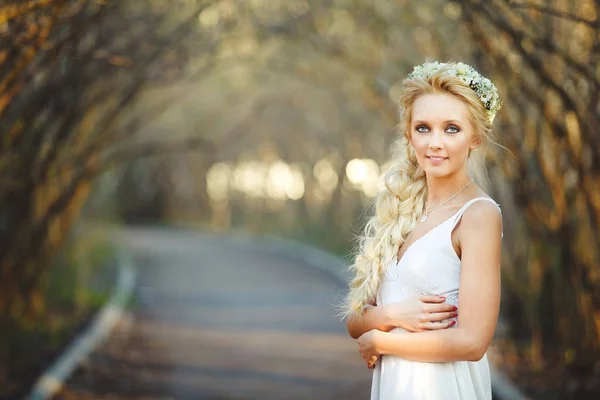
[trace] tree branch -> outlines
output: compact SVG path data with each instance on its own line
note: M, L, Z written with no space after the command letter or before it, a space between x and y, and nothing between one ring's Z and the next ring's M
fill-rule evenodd
M534 4L524 3L518 3L511 0L507 0L507 5L515 9L523 9L525 10L530 9L534 10L556 17L565 19L570 20L574 22L586 24L592 28L596 29L600 28L600 20L591 20L569 13L562 12L551 8Z

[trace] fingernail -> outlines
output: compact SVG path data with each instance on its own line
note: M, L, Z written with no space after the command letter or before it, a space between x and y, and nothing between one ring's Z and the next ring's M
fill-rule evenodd
M456 324L456 320L452 321L453 322L449 325L452 326Z
M455 307L454 305L453 310L456 311L457 309L456 305Z
M444 300L447 298L443 296L439 296L440 299Z
M458 313L454 313L453 316L453 317L457 317L458 315Z

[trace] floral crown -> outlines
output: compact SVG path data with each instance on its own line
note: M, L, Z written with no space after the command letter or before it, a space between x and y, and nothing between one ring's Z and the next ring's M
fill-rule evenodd
M427 79L434 73L447 67L446 72L461 79L467 85L474 90L477 95L482 102L487 111L489 121L492 123L498 110L499 111L503 104L499 97L497 88L489 79L484 77L480 74L472 67L463 63L449 63L427 62L422 65L415 66L412 72L407 76L406 80L418 78Z

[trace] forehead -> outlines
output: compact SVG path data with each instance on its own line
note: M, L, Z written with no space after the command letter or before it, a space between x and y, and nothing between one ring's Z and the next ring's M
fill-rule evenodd
M411 114L412 120L430 121L431 120L439 120L443 121L452 119L460 121L468 122L468 110L465 104L457 98L449 94L426 94L418 97L413 105Z

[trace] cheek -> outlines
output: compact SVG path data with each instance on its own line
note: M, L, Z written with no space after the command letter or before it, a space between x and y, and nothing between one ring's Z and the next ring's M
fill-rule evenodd
M464 156L468 155L469 150L471 141L466 138L454 138L454 140L448 140L445 145L446 151L450 154L456 156Z
M428 145L425 141L416 139L413 139L412 144L413 147L415 151L418 156L423 156L424 152L428 151L427 150Z

